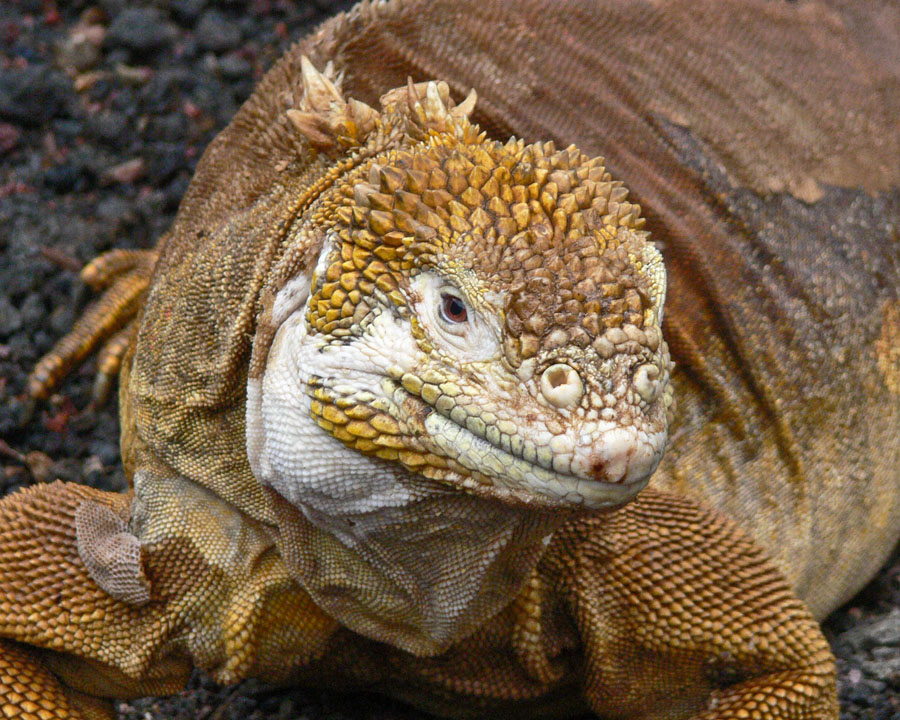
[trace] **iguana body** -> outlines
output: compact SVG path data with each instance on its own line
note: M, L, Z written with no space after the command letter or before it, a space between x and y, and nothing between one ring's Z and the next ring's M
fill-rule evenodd
M831 655L811 617L789 587L820 617L864 583L897 541L900 498L900 335L898 74L889 39L853 10L816 4L718 3L716 13L694 14L695 4L569 6L550 17L541 5L398 3L338 18L285 57L207 152L158 257L121 376L122 451L135 493L121 497L64 484L38 488L3 502L0 632L14 643L0 657L7 704L24 712L103 716L99 697L156 694L177 690L194 664L226 683L245 677L379 687L439 713L461 715L506 709L564 712L586 705L609 717L835 717ZM406 76L446 78L457 98L474 86L480 95L472 119L492 136L571 141L587 154L484 141L436 86L405 89ZM75 336L140 297L149 272L120 258L94 266L114 282L108 302ZM613 177L625 179L666 259L669 289L663 330L677 365L670 378L666 345L659 340L661 282L639 215L590 154L604 153ZM648 492L610 515L589 511L633 496L653 466L673 389L677 400L669 447ZM496 447L499 469L473 440L448 441L446 418ZM521 462L537 426L558 439L546 457ZM343 77L341 94L299 60L304 52L319 69L330 59ZM437 340L460 322L480 341ZM383 372L360 375L365 361Z

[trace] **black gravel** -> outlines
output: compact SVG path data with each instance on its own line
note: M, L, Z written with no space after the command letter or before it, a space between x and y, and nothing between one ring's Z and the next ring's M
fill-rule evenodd
M202 0L176 0L145 3L105 0L54 4L53 0L3 0L0 4L0 390L0 491L5 494L33 483L60 478L116 491L127 485L118 459L116 407L89 410L93 365L83 367L23 425L25 377L31 366L69 326L87 296L74 269L110 247L148 247L168 226L204 147L247 97L256 82L290 42L348 3L323 0L311 3L270 0L225 3ZM897 554L865 591L830 618L825 627L839 660L842 718L900 719L900 558ZM425 717L396 703L367 696L341 696L313 691L276 691L251 681L234 688L219 688L198 674L185 692L173 698L134 701L120 705L120 718L296 719L408 719Z

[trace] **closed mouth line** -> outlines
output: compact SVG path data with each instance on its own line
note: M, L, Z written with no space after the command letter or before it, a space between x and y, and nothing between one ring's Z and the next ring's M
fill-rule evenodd
M572 499L590 506L602 506L623 503L632 498L638 490L646 484L647 478L635 481L614 483L606 482L558 471L530 461L491 442L485 437L456 422L419 396L411 393L397 384L393 400L399 404L404 400L414 398L423 403L428 410L424 423L430 439L438 446L443 453L468 469L498 481L500 485L518 489L526 488L561 499Z

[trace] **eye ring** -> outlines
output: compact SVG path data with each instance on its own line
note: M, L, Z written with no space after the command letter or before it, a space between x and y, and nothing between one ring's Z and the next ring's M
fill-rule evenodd
M468 310L465 302L456 295L444 292L440 296L441 301L440 306L440 318L448 324L455 325L468 322Z

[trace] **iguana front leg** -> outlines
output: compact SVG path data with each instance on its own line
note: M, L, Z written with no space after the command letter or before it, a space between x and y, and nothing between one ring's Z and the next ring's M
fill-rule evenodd
M565 568L563 584L569 588L572 612L581 631L585 649L584 693L591 707L600 717L709 720L738 718L823 720L838 717L835 668L828 645L816 622L761 550L729 520L682 497L647 491L633 505L606 518L594 518L572 525L550 551L548 562Z
M0 638L0 709L15 717L87 719L112 717L109 699L168 694L181 690L193 666L200 666L221 682L233 682L253 674L277 678L321 651L335 624L317 611L288 575L265 532L233 511L217 507L205 491L190 492L180 479L154 478L150 497L138 498L60 482L31 488L0 500Z
M111 696L137 696L143 694L176 691L183 686L190 669L186 662L167 662L164 674L148 671L152 663L158 660L163 640L169 633L170 599L161 597L143 608L113 598L97 584L78 553L77 509L90 505L119 518L128 512L129 496L98 491L93 488L69 484L57 483L31 488L0 500L0 554L5 559L0 567L0 635L9 639L0 643L0 682L8 688L3 694L3 710L11 717L40 718L87 718L112 717L109 701L91 696L105 686Z

